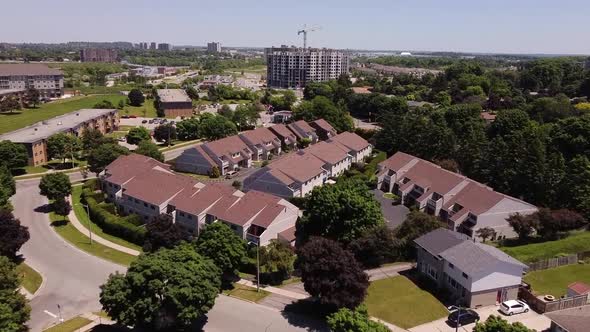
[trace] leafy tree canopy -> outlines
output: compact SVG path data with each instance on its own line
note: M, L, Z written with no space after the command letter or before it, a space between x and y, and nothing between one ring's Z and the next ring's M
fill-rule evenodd
M160 151L158 146L154 143L148 140L144 140L139 143L137 149L133 151L135 153L150 157L157 160L161 162L164 162L164 156L162 152Z
M51 200L55 200L60 198L64 198L70 195L72 190L70 180L67 174L63 173L51 173L43 176L41 179L39 186L40 190L40 194L46 197Z
M166 248L170 249L179 244L184 240L189 240L189 234L180 226L176 223L173 223L171 215L166 214L161 214L149 222L146 226L147 231L143 248L144 252L154 252L162 248Z
M24 332L29 330L26 324L30 317L30 308L25 297L19 291L20 283L15 264L10 261L7 257L0 256L0 330L8 332Z
M4 141L0 141L0 164L4 164L10 169L14 169L27 166L28 162L28 155L26 149L23 145L6 140Z
M369 316L365 305L361 305L353 310L346 308L342 308L327 317L327 322L331 332L389 332L390 330L384 325L380 323L372 321Z
M120 156L129 154L129 150L117 144L102 144L96 148L91 151L87 159L90 171L98 174L104 170L106 166L107 166L114 161Z
M135 127L130 130L129 131L126 136L126 139L128 144L138 145L141 141L147 140L151 140L151 136L149 131L145 127L139 126L140 127Z
M199 236L195 244L196 249L198 253L214 261L217 266L227 275L236 274L239 266L246 255L245 244L243 240L232 230L228 226L221 222L216 222L206 226Z
M15 218L11 212L5 209L0 209L0 255L12 258L16 258L16 253L20 250L21 246L29 240L30 236L27 227L21 225L19 220Z

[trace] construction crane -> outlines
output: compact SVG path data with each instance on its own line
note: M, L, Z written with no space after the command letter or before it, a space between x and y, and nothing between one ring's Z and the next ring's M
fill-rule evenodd
M307 33L309 32L316 31L321 29L321 27L317 26L315 26L308 28L307 27L305 24L304 27L300 30L298 31L298 35L303 34L303 48L307 48Z

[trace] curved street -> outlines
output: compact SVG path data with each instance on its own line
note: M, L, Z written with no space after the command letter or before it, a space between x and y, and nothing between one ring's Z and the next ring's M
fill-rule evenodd
M47 199L39 194L39 178L17 181L17 193L12 198L15 216L20 219L21 223L29 228L31 238L21 249L20 253L24 256L26 263L41 273L43 277L43 284L30 302L32 308L29 326L32 331L41 331L58 320L59 316L58 305L60 305L62 316L67 319L80 314L100 310L99 295L99 286L104 283L110 274L116 271L125 272L125 267L114 264L81 251L66 242L51 228L48 216L44 211ZM285 314L264 306L221 295L208 315L205 331L276 331L297 332L323 329L300 316ZM81 173L68 174L72 181L81 180Z

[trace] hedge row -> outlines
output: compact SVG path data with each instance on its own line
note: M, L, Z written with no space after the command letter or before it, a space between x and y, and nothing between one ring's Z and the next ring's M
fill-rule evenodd
M96 193L86 188L82 191L82 200L88 205L91 219L95 223L100 226L105 233L116 236L138 245L143 245L146 233L146 229L140 226L142 222L141 218L137 215L132 214L126 217L122 217L115 214L115 209L114 205L103 202L104 198L103 193Z

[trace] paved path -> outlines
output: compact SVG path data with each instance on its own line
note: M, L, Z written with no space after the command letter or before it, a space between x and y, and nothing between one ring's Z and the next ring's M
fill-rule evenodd
M400 272L412 269L414 265L411 263L403 263L394 265L381 267L369 270L364 271L369 275L369 280L372 281L389 278L391 277L398 276Z
M100 308L98 301L99 290L98 286L105 282L109 274L118 271L124 272L124 268L120 266L97 258L79 250L64 241L50 226L48 215L42 211L48 200L38 194L38 180L17 181L17 193L13 196L12 201L15 216L29 229L30 239L21 249L20 253L24 256L26 263L41 273L43 280L43 284L30 302L32 309L29 326L32 331L40 331L46 326L56 321L59 315L58 304L61 308L61 314L66 319L74 316L81 312L95 311Z
M260 288L270 293L276 294L297 300L300 300L305 299L309 297L309 295L305 295L300 293L294 292L280 288L276 287L268 286L262 287ZM252 287L256 288L256 284L248 280L242 279L237 282L237 283L251 287Z
M141 252L112 242L94 234L92 234L92 240L103 245L125 253L135 256L139 256ZM89 229L83 226L77 217L73 208L68 215L71 224L79 231L86 236L90 238L90 233ZM72 202L71 195L70 197L70 202Z

